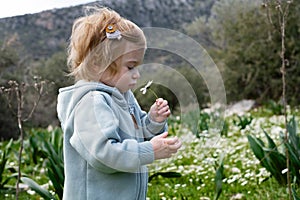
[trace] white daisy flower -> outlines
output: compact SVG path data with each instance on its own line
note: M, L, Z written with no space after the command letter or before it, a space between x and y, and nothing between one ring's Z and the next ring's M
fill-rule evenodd
M151 85L153 81L152 79L151 81L147 81L149 82L142 88L139 90L143 93L141 94L146 94L147 90Z

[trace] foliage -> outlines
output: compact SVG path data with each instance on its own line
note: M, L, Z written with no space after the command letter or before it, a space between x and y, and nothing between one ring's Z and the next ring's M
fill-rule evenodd
M45 134L38 132L33 135L38 139L30 139L30 143L33 149L32 151L34 160L37 160L36 156L36 152L41 152L43 157L45 160L45 165L47 168L47 175L52 184L54 191L55 195L56 193L57 198L53 196L50 192L44 189L38 184L33 180L29 178L23 178L22 181L27 184L35 191L43 197L47 199L62 199L63 193L64 176L63 153L63 135L60 129L57 128L51 131L49 139L47 140L44 139Z
M58 123L56 109L56 101L59 88L71 85L74 81L72 78L67 76L68 73L66 53L63 51L58 51L50 57L39 63L31 69L32 73L40 77L44 80L46 80L52 85L48 89L47 98L45 98L40 102L41 106L37 109L37 113L34 117L35 126L43 127L47 127L49 124L53 125Z
M18 134L18 129L15 118L17 118L12 113L8 106L1 106L0 109L0 140L6 140L12 138L16 139ZM5 97L2 95L0 95L0 104L3 105L7 105L7 101Z
M176 172L159 172L155 173L149 176L148 182L150 183L151 182L153 178L160 176L164 177L165 178L176 178L181 177L181 174Z
M15 138L19 135L21 136L23 132L23 127L29 124L34 125L32 118L39 104L40 100L44 98L47 94L47 90L52 86L46 80L42 80L36 76L32 77L26 77L26 80L21 80L21 81L14 79L8 81L0 85L0 95L1 93L0 101L3 99L5 106L9 110L5 110L0 114L0 118L4 117L3 115L7 113L6 117L7 119L2 121L4 122L3 126L11 127L10 122L18 127L18 131L8 134ZM1 137L5 138L5 134L10 130L3 128L3 132L0 132Z
M248 98L255 99L260 103L271 99L279 100L281 96L281 80L280 65L281 67L280 52L277 47L281 47L281 40L277 19L275 6L271 7L273 11L271 17L275 26L270 25L267 18L266 10L261 5L262 1L242 0L222 0L216 2L212 8L210 17L197 19L189 25L185 27L186 32L200 42L207 49L222 72L225 83L228 101L235 101ZM287 21L286 32L286 55L287 69L286 76L290 78L287 79L287 94L290 104L297 104L300 98L299 85L299 80L300 68L298 68L300 47L298 37L300 29L299 16L300 5L298 1L292 1ZM290 1L282 1L285 3Z
M201 131L201 132L206 130L210 130L209 129L210 118L211 118L209 114L205 112L201 112L200 115L199 121L198 123L199 131Z
M39 185L34 181L31 179L26 177L22 177L21 180L30 187L42 197L47 200L55 200L56 198L52 195L51 194L51 193Z
M199 111L199 112L195 110L192 110L183 114L182 115L182 119L181 119L183 126L186 126L197 138L206 137L212 137L217 130L217 135L224 136L226 136L228 132L228 122L221 116L219 115L221 114L219 110L210 111L208 112L204 110Z
M285 185L287 181L284 173L286 166L286 158L282 151L288 150L290 157L290 172L294 179L293 191L294 199L298 199L300 157L299 152L299 138L296 127L297 121L294 117L288 124L289 140L278 137L283 130L282 105L276 102L281 98L281 78L279 52L276 47L281 46L280 35L278 31L279 24L276 15L271 14L270 18L274 23L269 25L266 15L266 11L257 1L247 0L220 0L215 3L209 16L200 17L190 24L185 24L185 30L207 48L220 68L224 76L229 101L247 98L256 98L260 103L270 100L266 109L261 109L269 113L231 117L225 120L224 128L220 135L213 135L209 137L199 137L203 133L209 133L210 123L215 120L213 114L203 113L187 113L182 119L175 117L170 119L170 131L172 135L176 135L184 140L184 148L173 160L159 161L149 167L152 173L149 185L149 199L196 199L207 198L234 199L236 195L241 195L245 199L257 199L263 197L267 199L283 199L287 197ZM46 198L61 198L63 183L62 134L52 131L50 139L39 136L40 133L31 135L25 142L29 145L26 150L31 157L22 157L23 170L29 172L29 176L21 179ZM2 48L0 52L0 65L1 81L13 78L17 80L27 79L32 72L36 73L56 83L51 95L43 104L41 112L35 118L41 121L34 125L44 126L56 119L54 106L57 89L71 83L64 76L66 59L62 51L39 63L20 63L13 51ZM299 26L300 4L295 1L285 1L292 2L286 30L286 59L289 102L296 104L300 100L299 84L300 70L297 66L299 62ZM204 83L200 81L196 74L186 68L187 64L183 64L175 59L168 57L174 65L183 65L176 68L191 84L197 96L198 102L204 103L210 99ZM10 151L3 153L1 159L0 180L1 187L13 183L14 172L7 170L7 164L12 165L17 162L14 156L9 156ZM167 99L174 110L178 109L178 97L167 88L154 86L154 90L158 91L159 95ZM1 126L7 127L14 124L1 118L9 117L6 112L1 110L0 118ZM141 99L142 106L146 106L153 97L138 95ZM225 151L226 157L216 168L215 164ZM49 40L31 44L46 46L52 42ZM51 181L51 185L45 190L39 183ZM47 174L40 173L46 166ZM47 38L43 32L38 38ZM249 154L249 144L254 154ZM272 5L270 9L276 11L276 6ZM36 177L34 181L27 177ZM23 34L31 32L22 30ZM168 79L175 78L170 74ZM180 81L176 81L180 89ZM41 50L41 54L48 53ZM28 195L32 199L34 195Z
M7 162L8 162L11 151L12 150L13 140L11 139L4 147L0 152L1 152L0 163L0 190L6 189L5 188L7 183L12 179L17 177L17 175L16 173L12 173L12 174L7 176L5 173L7 169Z
M224 177L225 179L224 174L224 162L223 160L224 158L221 154L220 161L216 170L215 181L216 188L215 191L215 195L214 200L218 200L221 194L222 190L222 184Z
M221 131L221 136L225 136L226 138L228 135L229 127L229 123L226 119L224 120L223 129Z
M270 116L268 112L265 117L265 109L256 109L251 111L252 121L246 128L241 130L233 122L236 116L231 116L226 118L227 126L227 134L223 136L219 135L197 138L183 121L186 119L176 116L171 116L169 120L170 135L179 137L183 141L183 146L181 150L171 158L166 160L158 160L149 166L149 175L152 177L149 183L148 198L151 200L168 199L213 199L221 191L218 200L232 199L237 198L251 200L261 199L265 200L270 199L287 199L286 186L281 186L266 168L262 167L254 154L250 152L247 136L250 134L258 137L267 139L261 129L267 131L275 144L280 143L281 139L276 137L283 128L283 120L282 115L276 115ZM50 193L55 199L59 199L58 193L54 186L55 183L48 172L50 171L50 157L60 162L54 164L60 169L62 165L62 153L57 149L62 149L62 136L61 129L56 128L51 130L39 129L32 129L27 131L26 137L24 144L25 151L22 157L23 169L23 182L29 185L28 180L33 184L37 183L35 190L41 187L46 193ZM42 196L38 193L32 193L33 187L21 193L24 199L36 199ZM16 156L13 154L9 154L6 169L13 168L17 168L16 163ZM0 199L15 199L6 188L0 195ZM299 111L296 107L288 111L290 116L291 110L295 115L295 119L299 118ZM6 185L9 188L15 184L15 179L11 179ZM8 177L14 173L10 170L6 170L3 176ZM293 189L295 194L299 192L299 187L296 183ZM13 144L13 153L19 147ZM62 170L57 170L56 174L62 174ZM213 113L210 113L210 119L214 118ZM277 147L279 152L283 145ZM59 178L54 180L63 182ZM50 148L45 146L46 142Z
M268 102L264 104L265 109L268 110L269 110L271 115L282 115L283 113L283 105L280 103L278 103L273 100L268 100L270 101L266 101Z
M11 111L8 106L1 106L0 109L0 139L3 139L16 138L17 134L17 124L13 122L15 122L15 117L11 112ZM5 75L3 74L8 73L7 68L14 66L16 66L18 62L18 58L17 55L12 48L2 48L6 45L4 44L0 44L2 47L0 50L0 84L2 84L3 83L5 79ZM6 99L4 95L0 94L0 104L2 105L6 105L7 103Z
M278 151L278 150L273 147L271 147L271 143L269 143L269 148L266 148L262 140L255 138L250 135L248 135L248 139L250 144L250 146L255 155L260 161L262 166L266 168L276 179L280 184L284 185L287 183L286 176L282 174L282 171L286 168L285 164L286 164L284 155L279 152Z
M299 174L300 166L300 139L298 127L294 117L293 117L288 124L287 129L289 136L288 140L286 140L284 135L281 136L284 141L285 148L288 150L290 158L290 164L291 168L289 169L291 172L291 174L295 182L299 184L300 182L300 172Z
M8 44L2 44L0 43L1 48L0 49L0 81L2 81L2 76L1 76L7 69L8 68L17 65L19 59L16 53L13 48L8 47L4 47Z
M237 119L235 115L226 117L227 129L227 134L222 136L218 135L214 135L214 137L205 137L197 138L188 127L185 123L184 119L173 117L170 122L175 123L170 126L174 127L175 133L183 142L183 147L175 157L168 160L163 160L155 162L149 167L151 174L164 171L169 172L171 171L180 173L182 176L175 179L168 179L158 176L149 183L149 188L148 197L150 200L169 199L212 199L218 196L216 189L220 192L219 199L243 199L252 200L261 199L265 200L272 199L285 199L288 197L286 191L286 185L280 185L267 169L260 165L258 159L250 151L247 135L253 135L263 137L261 130L272 133L273 141L277 143L282 140L275 135L283 130L283 115L277 115L270 116L268 112L265 117L265 109L255 109L244 115L253 117L252 121L243 130L232 122ZM288 111L290 116L291 110L299 115L297 107ZM294 187L295 193L299 192L298 187ZM212 113L209 118L213 118Z
M33 64L31 66L27 66L24 64L17 64L14 66L15 70L1 73L0 75L3 79L0 83L2 87L7 88L11 79L19 83L24 83L28 86L26 89L26 95L24 98L25 103L24 108L25 112L29 112L36 100L36 92L34 87L36 82L36 77L40 80L45 81L43 98L40 99L39 105L36 109L36 112L32 114L32 119L28 121L26 125L30 124L31 126L46 127L50 124L57 124L58 122L56 114L56 101L58 90L58 88L71 84L73 80L66 76L67 67L66 66L66 56L64 52L59 52L42 62ZM8 106L1 107L0 118L1 125L0 126L0 135L4 138L9 138L9 136L16 137L17 133L16 124L12 122L15 120L16 116L12 110L10 109L15 109L15 104L11 104L11 108ZM0 102L6 104L10 104L9 99L3 94L0 95ZM10 96L10 98L15 98L15 96Z
M19 185L22 174L21 170L22 164L22 155L24 147L24 137L25 133L23 124L31 118L38 104L41 97L44 93L44 89L45 81L40 81L36 78L34 78L34 83L28 84L24 82L18 83L18 81L14 81L10 80L8 83L8 87L0 86L0 93L6 97L8 102L8 105L11 110L17 117L15 122L18 126L19 136L19 143L18 164L18 173L16 187L16 198L17 200L20 190ZM30 109L25 112L24 106L26 102L25 98L29 96L27 90L29 87L34 89L36 93L36 100L32 104Z
M243 115L241 116L237 115L237 119L238 117L237 121L236 119L233 119L233 123L240 128L240 130L244 129L249 125L250 125L253 119L253 117L251 115L247 116L248 115Z
M266 10L262 8L260 1L245 0L223 0L217 1L208 0L201 2L194 2L196 9L204 10L207 15L196 18L192 23L182 23L185 32L196 39L210 53L223 75L225 83L228 101L233 101L245 98L256 98L260 103L272 99L279 100L281 96L280 85L281 85L280 60L278 56L279 52L276 47L280 46L280 36L274 27L269 24L266 15ZM41 58L20 57L12 49L4 48L0 52L0 64L4 64L0 68L1 81L16 80L28 80L30 76L37 75L54 83L53 87L46 98L41 100L40 105L33 117L31 125L42 127L58 124L55 110L58 88L71 84L74 81L67 77L66 54L62 39L58 39L63 35L66 36L67 31L62 29L45 31L44 26L54 28L63 24L67 26L70 22L63 21L52 23L35 24L32 17L24 17L32 22L34 26L16 27L21 33L12 47L16 50L22 49L17 42L25 37L29 42L32 35L35 40L46 39L46 41L25 43L29 45L40 45L44 48L30 48L39 53L48 56ZM299 13L300 5L294 0L289 15L286 33L286 53L288 85L288 99L291 104L299 102L300 68L296 66L299 61L299 50L300 46L298 38L299 32ZM201 106L210 101L210 96L205 83L199 75L188 63L183 61L179 56L166 55L156 49L154 53L149 49L152 56L149 62L161 63L171 67L184 76L194 90L198 102ZM175 94L166 87L155 85L153 89L162 97L167 99L174 113L178 112L179 106L183 107L187 105L179 105L179 97L188 97L177 78L171 75L165 79L170 80L180 89L180 94ZM6 117L6 107L1 107L0 118L3 122L0 127L8 135L16 131L11 120L14 116ZM150 107L149 102L153 102L152 94L141 95L138 88L135 93L142 107L146 110ZM41 33L36 37L36 32L28 35L32 27L36 27L36 31ZM55 42L53 50L44 52ZM277 27L276 18L272 14L273 21ZM34 101L34 97L30 97L28 101ZM49 20L53 20L53 12ZM65 15L62 19L68 19ZM60 43L61 47L55 46ZM6 44L9 40L2 42ZM0 102L5 101L0 98Z
M251 148L256 157L260 160L261 165L267 169L275 178L280 184L285 185L287 184L287 177L284 171L286 168L286 161L287 163L286 155L278 150L278 147L268 133L264 131L265 136L268 142L268 146L266 146L262 140L251 135L247 136ZM286 141L282 132L282 139L285 147L288 151L290 156L290 170L292 178L298 185L300 182L300 176L299 172L300 168L300 136L299 138L296 122L294 116L289 122L287 127L289 135L289 139L290 140Z
M200 122L199 118L200 114L199 112L195 111L190 111L190 112L182 114L183 115L182 118L182 124L183 124L189 128L194 135L199 136L199 127L198 125ZM204 123L206 122L201 122Z
M60 88L66 86L70 84L74 81L72 78L67 76L68 72L67 63L67 56L65 51L59 51L55 53L50 57L43 62L39 63L33 70L33 73L36 74L42 78L54 83L55 83L55 87L54 90L56 94L59 87Z
M59 199L62 199L63 194L64 176L63 152L63 136L62 132L57 129L54 131L52 131L50 141L48 142L44 142L44 151L46 155L48 160L47 159L46 165L48 169L47 174L48 172L48 176L51 181L54 188L55 193L58 195Z

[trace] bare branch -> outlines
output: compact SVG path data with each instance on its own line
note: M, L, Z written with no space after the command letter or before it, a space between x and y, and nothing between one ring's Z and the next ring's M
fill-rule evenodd
M16 199L20 198L19 197L19 187L21 176L22 176L21 171L21 164L22 154L24 146L23 147L24 137L24 132L23 123L31 118L39 103L41 98L45 92L44 87L46 83L45 81L41 81L37 79L35 79L35 83L33 85L29 84L27 84L23 82L20 84L16 81L12 80L8 82L9 87L0 87L0 93L4 95L7 100L8 104L11 109L11 110L16 112L17 119L17 123L20 135L20 145L18 159L18 174L16 188ZM24 110L25 100L27 93L27 88L29 87L33 87L37 93L37 100L33 101L33 105L26 118L24 120L23 118L24 114ZM13 102L14 102L17 100L15 109L12 103Z
M267 8L267 16L270 24L274 26L276 30L280 32L281 40L281 53L280 51L281 64L280 71L282 75L282 101L284 110L285 128L285 141L283 142L287 142L289 139L287 127L287 111L286 90L286 66L288 62L288 61L285 57L286 50L285 45L285 33L287 21L287 17L289 12L289 7L292 2L293 1L287 1L286 4L287 5L283 5L282 1L278 0L275 2L275 10L277 11L276 16L278 19L279 29L278 27L277 29L272 20L271 14L269 8L271 4L271 0L264 0L264 4ZM292 199L292 193L290 175L290 159L288 150L287 147L285 151L286 157L286 165L288 170L287 173L287 178L289 195L289 199Z
M30 112L25 119L21 120L24 122L28 121L32 116L38 105L41 99L44 94L44 86L46 83L45 81L41 81L39 83L35 83L34 86L34 87L38 94L37 95L37 99L38 100L34 101L33 106L30 111Z

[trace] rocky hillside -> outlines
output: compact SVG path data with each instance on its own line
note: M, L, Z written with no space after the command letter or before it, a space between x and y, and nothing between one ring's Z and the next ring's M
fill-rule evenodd
M57 9L46 11L39 13L0 19L0 43L12 46L18 51L20 55L38 60L41 58L47 57L53 54L54 52L65 49L74 19L80 16L84 15L84 7L91 5L100 5L107 6L117 11L123 16L133 21L141 27L162 27L180 30L184 24L193 21L196 17L204 15L209 15L210 8L215 0L157 0L103 0L101 1L96 1L93 3L60 9Z

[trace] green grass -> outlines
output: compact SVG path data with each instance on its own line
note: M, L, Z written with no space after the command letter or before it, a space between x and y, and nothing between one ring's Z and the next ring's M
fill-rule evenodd
M288 199L288 195L287 188L278 184L275 179L271 177L269 172L261 166L251 150L247 138L247 134L252 134L263 139L264 135L262 129L269 133L280 149L281 147L279 137L280 132L284 130L284 120L282 115L272 115L270 110L260 108L252 111L246 114L253 117L250 124L246 125L243 129L236 123L238 116L231 116L226 118L228 125L227 133L222 136L216 134L211 130L201 130L200 137L196 137L185 124L181 124L181 119L173 116L169 124L171 135L175 135L183 141L183 145L179 152L170 159L156 161L149 166L149 174L152 175L159 172L176 172L181 174L181 177L173 178L168 178L160 176L154 177L149 184L147 200L183 200L188 199L213 200L215 195L215 177L220 157L224 155L224 176L222 184L222 193L218 200L233 200L237 199L254 200L260 199L265 200L273 199L276 200L283 200ZM26 141L22 165L24 166L22 171L40 184L52 190L51 185L48 184L49 181L44 171L43 159L39 161L40 163L36 165L32 163L30 153L30 147ZM7 175L10 173L8 168L16 168L16 154L18 146L16 141L14 146L14 150L7 165ZM2 190L0 193L0 199L15 199L14 191ZM19 199L40 199L37 194L33 195L27 190L22 192ZM289 119L292 114L296 114L296 120L299 126L299 111L293 108L293 112L289 110ZM15 183L15 179L8 183L8 186L13 187ZM34 130L30 132L37 134Z
M0 192L0 199L3 200L11 200L16 199L15 190L5 190ZM19 200L31 200L36 199L36 200L40 199L39 196L35 195L30 195L25 191L21 191L19 194Z

